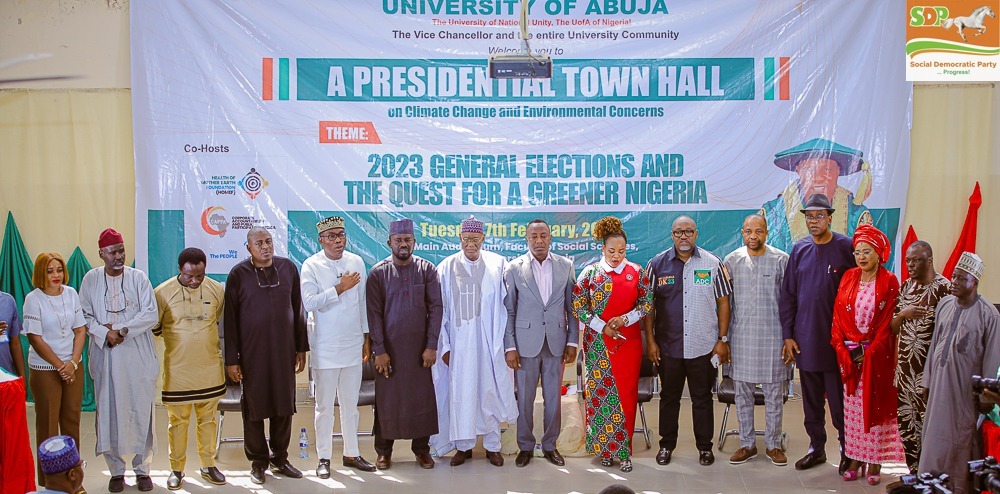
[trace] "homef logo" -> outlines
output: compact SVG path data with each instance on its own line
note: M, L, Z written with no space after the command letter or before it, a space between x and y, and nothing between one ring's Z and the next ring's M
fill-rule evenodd
M261 174L257 172L255 168L251 168L249 172L240 180L238 184L251 199L255 199L258 194L268 185L268 183Z
M210 206L203 211L201 218L201 224L204 231L209 234L220 238L224 237L230 224L226 217L223 214L224 208L217 206Z

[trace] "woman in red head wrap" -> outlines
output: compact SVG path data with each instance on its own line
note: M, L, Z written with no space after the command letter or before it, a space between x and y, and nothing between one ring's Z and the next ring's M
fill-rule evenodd
M862 225L856 229L853 240L856 268L849 269L842 277L835 300L831 343L836 352L840 371L844 385L844 412L845 456L853 461L843 476L844 480L854 481L867 469L869 485L879 484L881 464L887 462L904 462L904 456L897 426L897 391L893 381L896 364L896 342L889 326L899 293L899 283L895 275L880 265L890 257L890 245L888 237L874 226Z

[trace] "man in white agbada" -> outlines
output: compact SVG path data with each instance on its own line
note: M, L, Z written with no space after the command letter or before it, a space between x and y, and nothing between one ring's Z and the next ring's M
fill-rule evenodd
M105 265L91 270L83 277L79 292L90 341L89 350L89 369L95 383L97 441L95 449L97 455L104 455L111 474L108 489L111 493L124 490L125 455L133 455L132 465L140 491L152 491L153 485L149 476L151 459L157 448L153 427L153 404L159 367L151 329L158 322L158 312L153 289L145 273L125 265L126 254L122 236L113 229L106 229L99 238L99 254Z
M361 257L345 250L348 241L344 217L332 216L317 223L318 236L322 249L303 263L301 273L301 289L304 307L309 313L311 323L308 330L309 346L311 350L310 366L316 386L315 428L316 432L316 447L319 460L316 470L318 478L329 478L333 444L334 402L339 397L341 427L344 441L342 465L371 473L377 469L360 455L358 440L359 415L357 406L362 378L362 364L371 352L365 295L367 276L367 270Z
M513 387L513 372L505 361L503 340L507 319L507 312L503 302L506 292L503 282L506 260L501 256L481 249L485 239L483 222L471 217L462 222L460 237L462 251L447 257L438 267L444 310L437 354L443 356L432 368L438 409L439 433L429 439L439 456L458 449L451 461L452 466L460 465L470 458L478 436L482 435L487 458L495 466L502 466L500 432L501 422L514 423L518 414Z

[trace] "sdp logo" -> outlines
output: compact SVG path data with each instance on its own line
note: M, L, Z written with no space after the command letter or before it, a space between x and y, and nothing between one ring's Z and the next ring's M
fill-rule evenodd
M939 26L949 18L949 8L942 6L913 6L910 11L910 21L909 25L915 27L928 27Z

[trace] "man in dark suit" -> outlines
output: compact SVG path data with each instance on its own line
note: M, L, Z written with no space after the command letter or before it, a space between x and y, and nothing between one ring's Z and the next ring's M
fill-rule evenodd
M520 451L514 464L523 468L530 462L536 442L533 432L533 407L538 383L541 378L544 407L544 432L541 440L544 457L557 466L563 466L566 462L555 447L561 426L560 394L564 364L571 364L576 360L578 333L572 314L572 291L575 283L574 268L569 258L550 253L551 236L549 224L540 219L529 221L526 236L529 252L512 261L506 271L504 280L507 292L504 302L508 313L504 342L507 363L515 372L518 405L517 438Z

